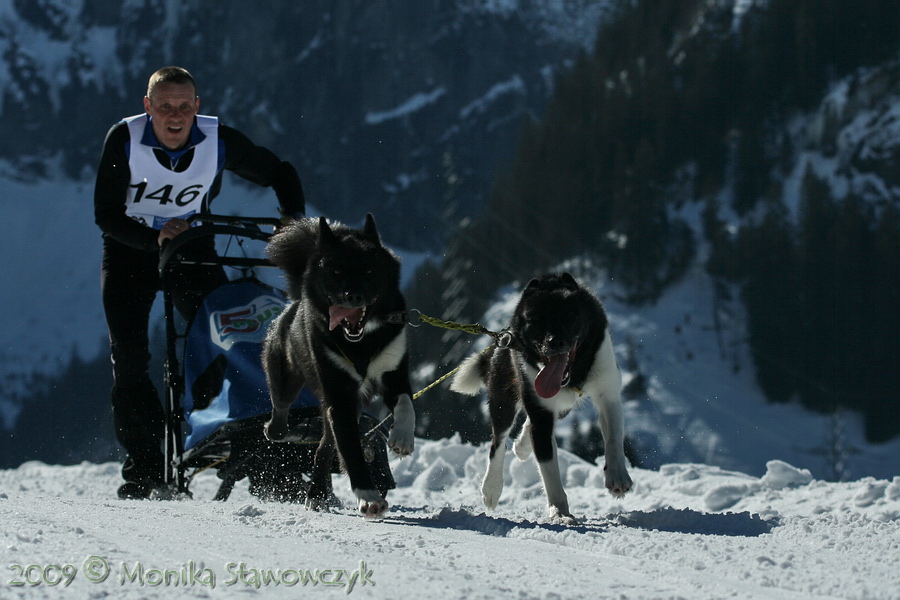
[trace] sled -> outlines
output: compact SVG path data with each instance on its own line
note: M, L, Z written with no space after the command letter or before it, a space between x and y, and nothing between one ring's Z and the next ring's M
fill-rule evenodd
M164 373L165 399L165 487L160 492L160 497L191 497L190 482L200 472L213 468L222 480L214 500L227 500L237 482L248 477L251 493L265 500L303 502L323 426L318 399L304 387L290 410L290 432L286 441L272 442L266 439L262 429L269 416L271 405L261 362L261 349L267 326L289 303L283 291L257 278L260 270L277 269L264 256L264 246L280 223L278 219L205 214L192 216L191 223L200 223L165 244L160 254L159 271L162 282L166 345ZM178 265L221 265L231 280L207 294L192 321L186 324L175 312L170 280L172 269ZM384 494L395 486L388 463L386 436L375 415L365 412L360 417L361 438L376 486ZM179 252L185 244L208 235L227 246L215 259L199 261L185 258Z

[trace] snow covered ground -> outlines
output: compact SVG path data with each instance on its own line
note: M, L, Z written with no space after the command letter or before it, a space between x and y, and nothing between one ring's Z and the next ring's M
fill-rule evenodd
M618 502L605 493L601 468L563 452L560 460L573 513L583 519L579 526L567 527L545 521L544 499L534 462L508 458L503 499L495 512L485 512L478 491L488 449L450 441L418 441L414 456L392 463L399 487L388 495L392 506L385 521L370 523L352 514L348 481L338 476L334 486L345 506L330 513L311 512L299 505L259 502L241 482L227 503L211 501L219 480L208 471L193 481L194 500L166 502L116 500L113 492L119 480L117 464L58 466L30 463L0 473L0 598L226 598L357 597L419 600L427 592L449 599L504 598L687 598L695 600L729 598L897 598L900 593L900 477L827 484L782 461L770 461L762 478L700 464L670 464L656 471L634 469L635 490Z

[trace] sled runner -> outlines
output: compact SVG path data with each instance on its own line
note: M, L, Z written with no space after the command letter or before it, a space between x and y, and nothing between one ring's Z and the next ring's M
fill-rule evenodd
M289 302L282 291L257 278L257 270L274 269L262 251L279 221L271 218L195 215L192 221L202 223L165 244L161 252L159 268L162 281L166 336L165 387L165 409L166 415L164 497L188 496L191 479L201 471L214 468L222 482L214 499L227 500L236 482L248 477L251 493L266 500L303 501L322 427L318 399L304 388L290 410L290 432L284 443L267 441L262 430L272 408L260 358L263 340L269 324ZM209 293L190 323L183 323L174 310L170 273L176 265L222 265L232 279ZM395 487L388 463L384 433L378 430L378 435L363 436L364 447L377 485L384 492ZM214 260L192 261L178 253L185 244L207 235L228 245ZM372 431L379 421L375 416L364 412L359 420L362 434Z

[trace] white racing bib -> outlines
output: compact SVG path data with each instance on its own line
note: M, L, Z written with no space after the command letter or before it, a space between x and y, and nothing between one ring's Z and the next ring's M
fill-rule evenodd
M183 172L176 172L161 165L154 153L153 148L141 143L148 120L146 113L125 119L130 133L130 148L129 163L131 178L126 201L126 214L132 218L151 228L159 230L172 218L185 219L202 211L210 188L217 174L218 158L218 121L216 117L197 115L197 123L206 138L194 147L194 155L190 166Z

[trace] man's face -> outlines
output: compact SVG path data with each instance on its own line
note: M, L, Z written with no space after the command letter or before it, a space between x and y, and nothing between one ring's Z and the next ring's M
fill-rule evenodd
M166 83L157 85L152 91L152 98L144 97L144 104L145 110L152 118L152 124L153 130L159 142L166 148L170 150L178 150L187 145L193 120L199 108L199 99L192 84L178 84Z

